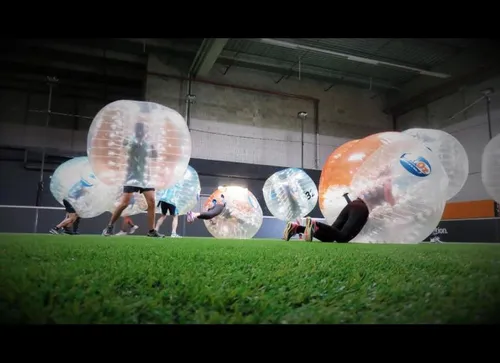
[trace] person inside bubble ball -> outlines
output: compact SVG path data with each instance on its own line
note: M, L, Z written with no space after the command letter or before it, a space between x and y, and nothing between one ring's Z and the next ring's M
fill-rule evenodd
M63 199L63 204L65 208L66 214L65 219L48 231L52 234L78 234L78 230L79 224L81 219L76 212L71 202L75 203L87 193L89 188L93 186L93 184L88 182L82 178L70 188L67 198ZM73 226L73 232L68 228ZM89 176L95 179L94 175Z
M193 223L195 219L211 220L219 215L225 210L226 204L225 198L222 193L218 202L214 197L211 204L208 208L206 212L201 213L193 212L191 211L187 213L187 223Z
M391 179L387 177L376 186L361 193L357 199L351 201L346 193L344 196L347 200L347 204L342 210L333 224L329 225L319 222L313 220L308 216L304 227L297 222L288 222L283 234L283 239L289 241L291 237L298 233L304 233L304 241L312 241L314 237L322 242L328 242L347 243L356 237L361 231L367 222L369 217L370 211L367 205L374 205L386 202L391 205L395 205L395 200L392 194L392 186Z
M122 213L130 203L132 197L135 192L143 194L147 202L148 225L149 229L147 235L149 237L164 237L155 230L155 188L151 187L141 187L137 185L147 185L150 178L150 171L147 165L147 158L157 159L157 152L153 145L149 144L146 140L145 124L138 121L135 125L135 137L131 140L126 138L123 142L123 145L128 147L127 184L123 186L123 192L120 202L115 209L112 215L108 225L103 231L103 236L109 236L113 235L114 224L120 217ZM146 105L141 108L141 112L148 112L148 110L142 108L148 105Z

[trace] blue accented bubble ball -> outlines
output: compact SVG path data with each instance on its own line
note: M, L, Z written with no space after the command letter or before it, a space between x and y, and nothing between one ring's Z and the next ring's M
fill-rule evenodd
M353 242L376 243L418 243L423 241L437 226L441 219L445 206L448 187L448 176L437 155L415 138L407 136L380 147L361 165L354 175L351 187L353 193L351 199L358 197L364 200L370 211L368 222Z
M307 216L314 208L318 201L318 190L314 182L304 170L297 168L289 168L279 171L271 175L264 184L262 191L266 205L272 215L278 219L285 221L290 221Z
M50 190L55 199L63 206L63 199L65 199L70 203L81 218L93 218L107 211L107 207L109 203L109 196L112 189L97 178L91 169L89 161L87 157L76 157L65 162L59 166L51 177Z
M184 119L177 111L156 103L124 100L108 103L95 117L89 129L87 141L87 151L91 166L98 178L104 183L112 186L123 185L147 188L165 189L173 185L182 178L190 160L192 147L190 132Z
M163 201L176 206L179 215L183 215L195 208L195 206L199 203L201 188L199 176L195 169L190 166L188 166L182 179L176 183L173 187L166 189L156 191L156 202Z
M452 135L442 130L421 128L414 128L404 131L403 133L414 137L420 141L436 155L442 164L449 178L449 183L446 195L447 200L449 200L459 193L465 184L469 174L469 162L467 152L460 142Z

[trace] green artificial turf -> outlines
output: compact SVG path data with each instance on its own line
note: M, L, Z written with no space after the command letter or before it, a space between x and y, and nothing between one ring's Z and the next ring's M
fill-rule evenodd
M0 235L0 302L1 322L6 323L278 323L286 324L303 323L498 323L500 302L500 245L472 244L369 245L286 242L275 240L218 240L209 238L151 239L144 237L61 236L41 235L5 235Z

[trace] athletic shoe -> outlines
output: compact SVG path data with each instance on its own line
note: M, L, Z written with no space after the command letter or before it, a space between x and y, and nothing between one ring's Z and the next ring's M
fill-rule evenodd
M173 238L181 238L183 237L175 233L172 233L170 237Z
M310 217L306 217L306 222L304 236L304 240L309 242L313 240L313 237L315 229L315 221L313 221Z
M298 223L290 222L288 222L284 230L282 239L286 241L289 241L291 237L295 235L297 232L297 228L299 225Z
M123 231L119 231L116 235L116 236L120 236L127 235L127 232Z
M139 227L140 226L135 225L132 227L131 228L129 232L129 234L133 234Z
M187 222L189 223L193 223L194 221L193 212L191 211L187 213Z
M113 227L114 226L110 225L108 226L103 230L102 235L105 236L112 236L113 234Z
M165 236L161 234L157 231L153 229L154 230L152 230L147 233L147 237L162 238Z
M72 235L74 234L72 231L66 228L63 228L63 234Z
M60 234L64 234L64 232L61 228L55 227L54 227L49 230L49 233L56 235Z

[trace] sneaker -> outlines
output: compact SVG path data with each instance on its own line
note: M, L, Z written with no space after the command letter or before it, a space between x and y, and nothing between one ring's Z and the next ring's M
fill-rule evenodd
M316 228L315 223L310 217L307 217L306 220L304 235L304 240L307 241L311 242L313 240L314 232Z
M105 236L112 236L113 234L113 227L114 226L110 225L108 226L103 230L102 235Z
M116 235L116 236L120 236L127 235L127 232L123 231L119 231Z
M193 212L191 211L187 213L187 222L189 223L193 223L194 221Z
M286 241L289 241L291 237L295 235L297 232L297 230L298 224L293 222L288 222L284 230L282 239Z
M161 234L157 231L153 229L154 230L152 230L147 233L147 237L162 238L165 236Z
M72 231L66 228L63 228L62 232L63 234L72 235L74 234Z
M61 228L55 227L54 227L49 230L49 233L56 235L60 234L64 234L64 232Z
M131 228L129 232L129 234L133 234L139 227L140 226L135 225L132 227Z
M175 233L172 233L170 237L173 238L181 238L183 237Z

